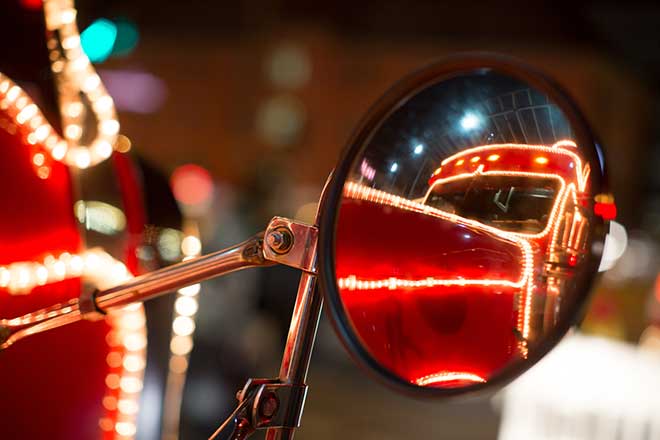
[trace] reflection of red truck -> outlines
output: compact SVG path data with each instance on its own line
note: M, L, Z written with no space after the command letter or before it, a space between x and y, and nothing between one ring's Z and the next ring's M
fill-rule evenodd
M566 141L550 147L509 144L471 148L446 159L429 181L430 187L421 203L351 183L346 184L337 233L337 274L342 297L357 330L375 357L407 380L430 386L449 386L485 380L514 357L526 356L529 343L555 323L563 284L570 281L573 268L582 260L588 227L586 210L589 167L583 166L573 143Z

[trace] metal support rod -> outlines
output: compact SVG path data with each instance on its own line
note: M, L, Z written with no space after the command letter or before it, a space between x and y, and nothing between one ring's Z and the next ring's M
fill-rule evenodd
M305 383L310 362L319 321L323 299L319 291L315 289L316 281L316 276L309 273L303 273L300 281L290 327L280 369L279 378L283 383L300 384ZM293 439L295 428L268 428L266 435L266 440L289 440ZM302 414L297 416L300 418Z
M276 264L263 258L263 233L258 235L236 246L204 256L179 263L135 278L126 283L107 290L84 294L77 300L73 300L11 319L0 319L0 350L5 349L17 341L27 336L49 330L84 319L100 318L108 309L120 307L154 298L182 287L200 282L207 279L250 267Z

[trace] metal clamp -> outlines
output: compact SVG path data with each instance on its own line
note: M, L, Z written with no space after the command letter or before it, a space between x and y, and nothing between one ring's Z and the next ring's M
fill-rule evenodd
M317 260L316 255L318 239L318 227L306 224L282 217L274 217L269 224L264 237L264 244L263 249L264 257L268 260L300 269L309 273L316 274L317 270L316 265Z
M96 289L86 289L84 288L78 300L78 305L80 314L84 320L97 321L104 318L107 313L99 307L96 302L96 295L99 291Z
M296 428L300 426L301 417L307 392L307 385L282 383L277 379L250 379L237 395L239 402L253 395L251 404L246 408L246 417L254 429L278 428Z

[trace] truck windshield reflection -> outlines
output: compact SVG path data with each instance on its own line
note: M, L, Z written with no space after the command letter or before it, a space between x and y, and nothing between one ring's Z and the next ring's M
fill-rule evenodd
M509 363L527 358L536 341L556 325L562 310L562 304L572 300L574 278L586 256L593 202L589 192L589 165L583 162L573 141L563 141L550 145L504 144L472 147L445 159L431 176L425 196L411 199L368 186L356 179L346 183L337 228L336 253L336 271L341 298L357 333L376 361L403 379L421 386L450 388L485 382Z

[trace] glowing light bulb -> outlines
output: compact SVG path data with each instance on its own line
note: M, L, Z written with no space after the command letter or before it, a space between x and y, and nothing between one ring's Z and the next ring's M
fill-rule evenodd
M182 240L181 245L181 249L184 255L189 256L193 256L198 255L201 251L201 244L200 240L196 237L191 235L188 235Z
M89 155L88 151L83 149L80 149L75 152L75 163L78 168L82 169L86 169L90 165L91 161L90 155Z
M200 284L195 284L179 289L178 293L179 292L181 295L190 296L195 296L200 292L201 288Z
M170 349L173 354L182 356L188 354L192 350L193 344L192 338L189 336L185 336L177 335L172 338L170 344Z
M179 315L186 316L190 316L195 315L198 309L198 303L195 298L187 296L182 296L176 299L175 306L175 310Z
M175 334L181 336L186 336L191 335L194 331L195 327L195 323L190 317L186 316L179 316L174 319L172 327Z

